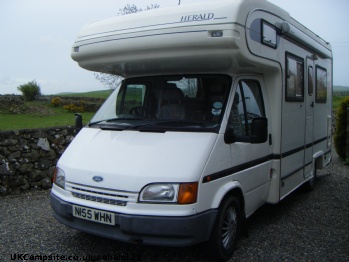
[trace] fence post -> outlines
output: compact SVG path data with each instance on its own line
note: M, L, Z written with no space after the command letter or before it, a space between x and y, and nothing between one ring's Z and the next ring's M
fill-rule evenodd
M347 116L346 127L346 164L349 164L349 108L347 108L346 111Z

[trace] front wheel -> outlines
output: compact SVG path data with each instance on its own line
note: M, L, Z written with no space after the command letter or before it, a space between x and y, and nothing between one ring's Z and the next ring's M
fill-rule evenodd
M222 203L219 209L214 228L210 239L208 243L208 248L209 254L211 258L217 261L224 261L228 259L232 256L236 246L239 234L240 234L242 218L241 215L242 214L240 204L238 200L234 195L225 199Z

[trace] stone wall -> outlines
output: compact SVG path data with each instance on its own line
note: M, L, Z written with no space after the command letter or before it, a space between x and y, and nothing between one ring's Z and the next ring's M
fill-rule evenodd
M73 139L75 135L75 131L74 127L54 127L56 128L38 129L30 129L11 131L0 131L0 195L17 194L27 190L36 189L50 189L56 163L66 148Z
M10 95L0 95L0 113L8 113L17 114L24 110L23 109L24 101L22 96Z

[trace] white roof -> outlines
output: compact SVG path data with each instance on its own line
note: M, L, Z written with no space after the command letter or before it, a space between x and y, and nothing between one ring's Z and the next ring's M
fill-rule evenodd
M294 23L286 11L265 0L225 0L223 1L215 1L165 8L161 8L107 19L90 23L83 27L77 37L72 50L72 57L80 66L89 70L112 73L124 76L138 75L154 73L177 73L181 71L190 72L212 72L232 69L234 65L234 52L238 52L241 45L237 41L242 38L241 34L245 27L247 17L250 12L257 9L266 10L289 22ZM225 37L214 37L214 34L222 31Z

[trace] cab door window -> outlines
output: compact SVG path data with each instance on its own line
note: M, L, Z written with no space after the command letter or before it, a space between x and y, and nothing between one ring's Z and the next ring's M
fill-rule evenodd
M241 80L238 84L236 92L234 96L234 101L231 109L230 116L228 121L228 125L234 130L234 134L238 141L243 141L247 138L251 136L251 127L252 119L256 118L265 117L265 112L262 94L260 86L258 81L254 80Z

